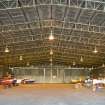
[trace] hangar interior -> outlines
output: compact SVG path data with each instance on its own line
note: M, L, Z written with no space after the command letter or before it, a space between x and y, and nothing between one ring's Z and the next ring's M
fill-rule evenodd
M105 19L105 0L0 0L0 75L2 76L8 72L14 74L16 78L26 78L35 79L37 83L69 83L77 80L81 81L87 78L101 77L105 77Z

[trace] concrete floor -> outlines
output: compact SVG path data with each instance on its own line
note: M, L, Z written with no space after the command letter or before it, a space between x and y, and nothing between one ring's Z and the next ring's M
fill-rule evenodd
M94 93L91 89L83 88L85 87L77 88L79 89L74 88L74 85L64 84L36 84L34 85L24 85L16 87L5 89L0 88L0 105L105 105L105 89L100 89L95 92Z

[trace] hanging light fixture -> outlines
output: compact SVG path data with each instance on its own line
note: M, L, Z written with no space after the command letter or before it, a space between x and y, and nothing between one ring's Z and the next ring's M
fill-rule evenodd
M51 29L50 37L49 35L49 40L54 40L54 38L52 30Z
M50 53L50 55L53 55L53 52L51 48Z
M80 62L83 62L83 57L81 55Z
M21 61L23 60L23 56L21 54L19 57L20 62Z
M77 65L76 64L75 60L74 62L73 60L73 66Z
M50 58L50 62L52 62L52 58Z
M29 66L30 64L28 61L26 65Z
M105 64L103 62L102 67L105 67Z
M92 70L95 68L92 66L91 69Z
M96 53L98 52L97 48L95 47L93 52Z
M71 69L71 65L67 67L69 68L70 69Z
M7 46L5 47L5 51L6 53L10 52Z

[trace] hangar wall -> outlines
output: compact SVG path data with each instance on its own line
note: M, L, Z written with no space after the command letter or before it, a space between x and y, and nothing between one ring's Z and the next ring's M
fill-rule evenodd
M89 77L89 70L86 68L75 68L59 67L52 67L54 68L46 67L16 67L12 68L12 71L16 78L23 79L33 79L37 82L35 83L68 83L73 82L80 81L84 80Z

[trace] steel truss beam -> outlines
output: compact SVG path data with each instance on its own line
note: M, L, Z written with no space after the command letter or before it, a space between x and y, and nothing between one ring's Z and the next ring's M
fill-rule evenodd
M105 2L98 0L63 0L65 1L61 0L40 0L42 1L38 0L37 1L37 4L36 5L48 5L52 4L53 5L58 5L73 6L74 7L87 9L88 7L90 9L104 11L105 9ZM1 9L4 9L3 5L5 5L5 7L10 8L15 8L19 7L19 0L1 0L0 3L4 4L0 6ZM27 7L35 5L35 3L36 0L22 0L24 1L21 0L21 5L24 6L29 6Z
M67 29L71 29L79 31L84 31L93 33L97 33L104 34L105 32L105 27L103 26L98 26L86 24L79 23L73 22L67 22L69 23L66 22L66 25L65 23L65 21L53 20L42 20L44 21L40 21L40 23L41 23L43 28L51 28L50 23L51 25L51 21L53 26L51 27L60 28ZM26 30L27 29L35 29L40 28L38 24L39 22L30 22L32 23L24 22L26 23L19 24L15 24L15 25L17 28L16 30L14 27L14 25L7 25L0 26L0 31L3 32L8 32L15 31L16 32L21 30L22 31ZM36 26L29 28L24 26L30 25L33 24ZM62 25L63 24L65 24L65 25L63 28ZM19 26L21 28L18 28ZM75 27L72 27L73 26Z

